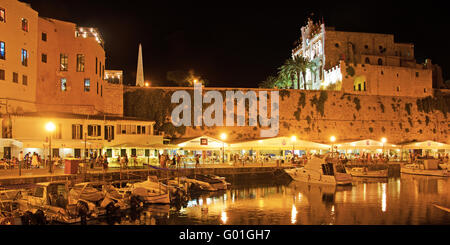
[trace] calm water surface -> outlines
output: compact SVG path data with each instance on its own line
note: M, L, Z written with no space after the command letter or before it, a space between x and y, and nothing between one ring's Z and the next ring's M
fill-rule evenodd
M186 207L177 210L168 206L151 206L137 216L123 218L115 223L121 225L222 225L337 225L450 225L450 213L437 208L433 204L450 208L450 178L406 175L400 177L385 179L372 179L354 178L352 186L338 187L308 184L300 182L280 183L255 182L249 183L235 183L230 190L212 193L206 193L191 199ZM107 221L95 221L95 224L107 224Z

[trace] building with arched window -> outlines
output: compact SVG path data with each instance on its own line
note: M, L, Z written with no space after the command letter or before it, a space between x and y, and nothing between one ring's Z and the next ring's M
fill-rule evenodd
M315 76L306 76L307 89L322 89L343 90L350 93L403 96L411 96L424 97L432 95L433 77L435 67L428 58L425 64L417 64L414 54L414 45L409 43L398 43L394 41L394 35L390 34L366 33L339 31L332 27L327 27L321 21L315 22L309 18L306 25L301 28L301 34L299 45L292 50L292 57L301 56L312 62L318 64L318 69L314 71L307 71L307 73L315 73ZM396 87L409 88L398 91ZM420 76L414 75L420 72ZM361 77L366 78L361 81Z

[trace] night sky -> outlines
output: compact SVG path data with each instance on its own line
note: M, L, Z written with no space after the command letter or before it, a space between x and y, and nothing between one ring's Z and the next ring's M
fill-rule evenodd
M277 70L290 55L295 42L300 36L300 27L304 25L307 17L312 13L317 17L323 17L327 26L335 26L335 30L395 34L395 42L415 43L415 54L418 62L423 62L425 58L431 58L432 62L441 66L444 73L444 80L449 79L450 58L447 36L450 20L446 6L439 2L399 2L393 3L378 1L369 1L370 5L366 4L337 1L331 2L317 1L297 1L293 3L276 1L221 1L197 2L175 1L96 1L26 0L40 15L76 23L81 26L98 28L104 39L107 58L106 69L119 69L124 71L126 84L134 84L137 64L138 44L142 42L145 79L151 81L153 85L164 84L167 71L193 69L195 73L209 80L209 87L254 87L268 76L276 74Z

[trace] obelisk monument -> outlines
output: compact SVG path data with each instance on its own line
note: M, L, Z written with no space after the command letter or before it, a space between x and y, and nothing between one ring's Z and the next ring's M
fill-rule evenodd
M137 67L136 82L136 86L144 87L144 81L143 64L142 51L142 47L140 43L139 45L138 62Z

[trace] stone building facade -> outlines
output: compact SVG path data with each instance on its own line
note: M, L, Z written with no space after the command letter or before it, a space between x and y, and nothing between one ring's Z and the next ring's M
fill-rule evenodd
M306 26L302 27L300 43L292 52L293 57L300 55L317 64L317 69L312 76L310 71L307 72L306 79L307 88L315 90L329 88L333 85L333 90L341 90L348 93L368 94L390 96L403 96L424 97L432 95L433 85L433 76L438 76L437 72L433 73L433 66L428 58L424 64L417 64L414 54L414 45L407 43L395 43L393 34L362 33L338 31L331 27L327 27L322 23L315 23L309 19Z
M0 82L2 86L0 93L0 114L20 114L26 112L47 111L93 115L98 115L102 114L119 116L123 115L123 109L121 96L123 88L121 83L116 84L108 82L105 78L105 52L101 35L96 28L88 27L80 27L73 23L39 16L29 5L16 0L5 0L0 3L0 11L4 17L0 23L0 43L1 47L0 62ZM110 92L114 95L105 96L106 92Z

